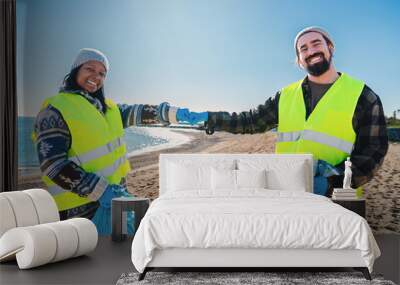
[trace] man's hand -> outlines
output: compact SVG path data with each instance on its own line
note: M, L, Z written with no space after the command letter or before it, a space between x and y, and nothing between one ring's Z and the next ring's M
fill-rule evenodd
M329 177L335 175L341 175L342 173L341 174L342 171L336 168L327 162L323 160L317 160L319 161L314 161L314 176L318 176Z
M194 112L190 112L189 109L185 108L180 108L177 110L176 117L177 121L180 122L187 122L191 124L192 125L199 124L197 123L203 122L208 120L208 112L199 112L201 113Z
M328 189L328 181L326 177L322 176L315 176L314 179L314 194L323 195L321 196L326 196Z
M329 185L328 178L329 177L336 175L341 175L341 171L333 166L327 162L323 160L317 160L319 161L314 161L314 193L317 194L325 196L328 194Z
M190 118L190 114L189 109L185 108L179 108L176 113L176 120L179 122L189 122Z
M198 113L194 112L190 112L189 117L189 123L193 125L198 123L203 122L208 120L208 112L202 112Z

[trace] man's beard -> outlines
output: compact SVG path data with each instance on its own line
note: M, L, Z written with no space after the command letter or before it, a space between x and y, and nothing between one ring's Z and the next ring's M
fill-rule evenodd
M306 60L307 66L306 64L306 69L308 72L310 74L314 76L319 76L325 73L330 68L331 60L332 56L330 54L329 60L327 60L323 53L319 52L321 53L317 53L307 58ZM322 61L316 63L311 65L307 63L310 58L312 58L316 56L320 56L322 57Z

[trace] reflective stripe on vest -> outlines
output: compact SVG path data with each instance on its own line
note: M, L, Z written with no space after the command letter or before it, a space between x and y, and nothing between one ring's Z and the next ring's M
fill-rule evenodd
M303 80L294 83L282 89L279 101L279 119L277 133L276 153L309 153L313 154L315 160L322 159L335 166L340 163L350 155L354 145L356 137L355 131L353 129L352 120L358 100L364 86L363 82L352 78L343 72L341 75L322 97L306 120L306 112L302 88Z
M85 163L107 154L119 147L123 145L124 145L123 138L119 137L113 141L97 148L91 151L78 155L71 157L69 157L69 159L80 165L81 164Z
M108 107L105 115L101 114L95 107L82 96L74 94L60 93L59 94L46 100L43 105L43 108L50 104L60 112L67 125L71 135L72 141L70 149L68 151L68 159L74 162L81 167L87 172L96 174L104 178L111 184L119 183L124 176L130 171L130 165L126 155L126 146L123 139L124 134L120 112L117 105L110 100L105 100ZM92 202L88 199L80 196L68 190L63 189L57 185L46 176L49 173L44 173L43 180L46 184L50 193L52 194L60 211L77 207Z
M127 162L127 160L126 156L121 156L123 157L118 158L113 164L106 167L98 170L92 173L94 173L98 175L98 176L107 177L113 174L116 170ZM75 163L79 166L81 166L83 165L80 160L77 160L76 157L68 158ZM47 175L50 173L45 173L43 174Z
M328 135L323 133L317 132L310 130L305 130L301 132L295 132L277 133L277 142L295 142L302 138L303 140L307 140L316 142L327 145L340 150L343 152L350 154L353 148L353 144L333 136Z
M62 211L80 206L92 202L88 199L80 196L70 191L65 190L53 182L46 176L42 177L43 180L47 184L47 189L54 199L60 212ZM120 167L125 165L125 163L129 163L125 157L121 157L121 158L117 160L115 164L109 167L96 172L97 175L104 177L108 176L114 172Z

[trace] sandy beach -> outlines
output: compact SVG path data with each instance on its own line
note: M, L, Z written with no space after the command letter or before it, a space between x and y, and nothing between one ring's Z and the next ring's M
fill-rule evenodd
M182 132L178 130L172 130L190 137L189 141L179 146L149 152L132 156L129 159L133 171L127 177L128 191L136 196L154 199L158 197L158 189L159 185L158 176L158 159L160 153L274 153L276 133L268 132L263 134L247 135L235 135L223 132L219 132L212 135L206 135L205 132ZM367 220L375 233L400 233L400 144L391 143L383 164L378 171L372 180L364 186L366 192L367 208ZM39 174L34 172L19 179L19 189L44 187L43 183L40 181Z

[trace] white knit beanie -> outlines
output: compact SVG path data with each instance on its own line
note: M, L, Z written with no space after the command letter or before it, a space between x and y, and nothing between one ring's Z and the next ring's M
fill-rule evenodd
M109 69L109 62L107 58L101 51L91 48L84 48L79 51L79 52L73 64L72 65L71 70L87 62L92 60L97 61L103 64L106 70L107 73Z
M297 43L300 37L305 34L311 32L315 32L319 33L325 37L334 45L334 43L332 39L328 33L327 32L327 31L320 27L316 26L310 26L300 31L296 36L294 42L294 47L297 52Z

